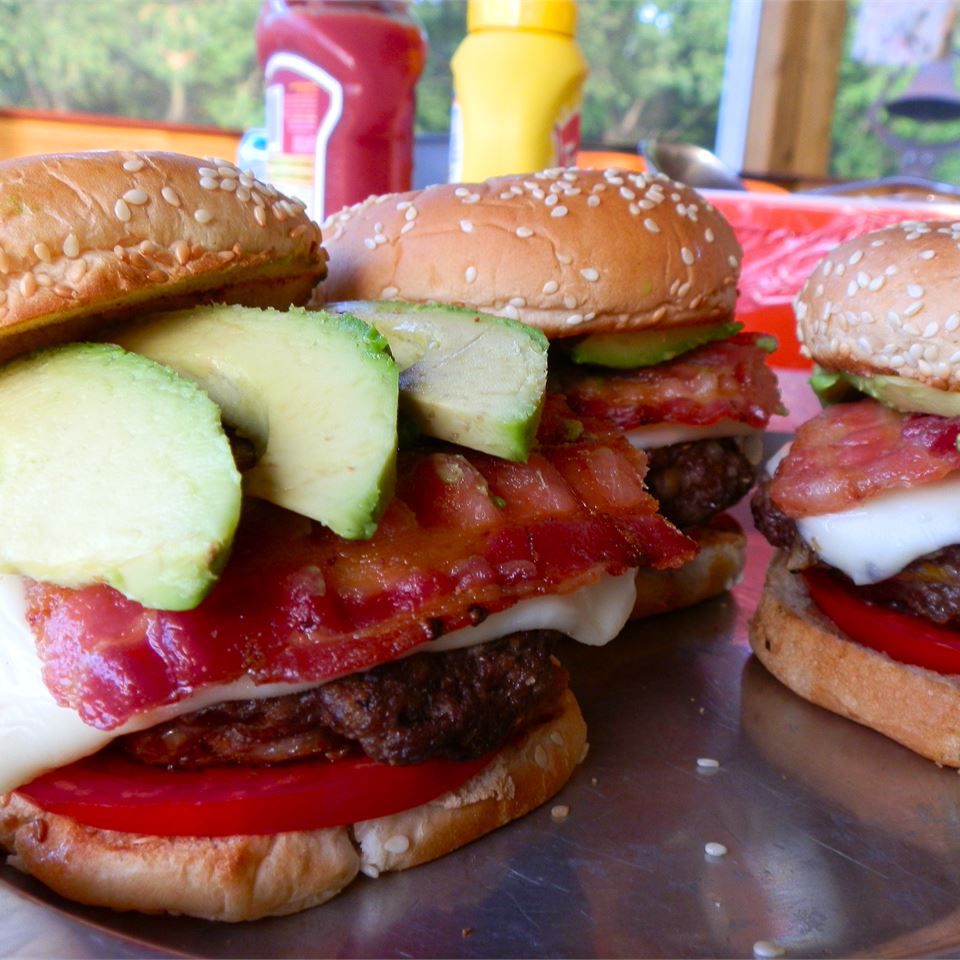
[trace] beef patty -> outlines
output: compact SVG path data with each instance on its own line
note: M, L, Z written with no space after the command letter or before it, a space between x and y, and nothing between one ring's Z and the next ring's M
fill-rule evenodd
M760 461L754 462L745 454L743 442L735 438L718 438L676 444L648 451L649 469L646 479L649 489L659 502L661 513L681 528L699 525L738 502L756 482Z
M893 577L870 585L856 586L838 570L828 568L864 599L910 613L939 624L960 628L960 545L950 545L913 561ZM819 563L816 556L801 540L795 521L784 514L773 504L770 494L771 478L765 477L760 483L751 501L751 507L756 527L772 545L794 553L790 565L794 570Z
M321 755L334 759L358 749L377 761L394 764L414 763L435 757L463 760L477 758L501 746L509 736L548 717L567 683L567 673L552 655L556 632L527 630L489 643L441 653L422 653L333 681L309 690L276 698L219 703L120 739L120 747L144 763L184 768L231 764L265 764Z

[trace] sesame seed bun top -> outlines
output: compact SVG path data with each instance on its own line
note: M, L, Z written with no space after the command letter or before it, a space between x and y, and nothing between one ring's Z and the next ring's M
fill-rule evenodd
M823 367L867 376L875 374L895 375L941 389L960 390L960 233L960 223L910 221L875 231L838 246L817 267L794 301L798 337L811 357Z
M694 190L662 176L618 170L551 169L540 173L496 178L480 184L440 185L408 193L374 197L329 217L323 226L330 259L330 273L318 295L326 300L390 299L455 303L524 321L555 337L693 323L729 317L734 308L741 250L727 221Z
M156 310L214 299L251 305L286 307L292 302L303 303L326 269L319 228L304 214L303 207L224 160L193 158L170 153L106 151L21 158L0 162L0 360L36 346L73 339L135 311Z

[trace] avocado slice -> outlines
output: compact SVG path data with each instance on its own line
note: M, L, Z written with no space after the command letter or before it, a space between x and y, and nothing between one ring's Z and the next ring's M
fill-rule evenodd
M665 328L653 328L621 333L597 333L588 335L574 345L571 351L573 362L580 364L590 364L621 369L654 365L674 358L706 343L731 337L743 329L743 324L735 321L721 321L713 323Z
M158 364L109 344L72 344L35 353L0 367L0 570L77 589L102 582L150 608L180 610L193 608L205 597L225 561L239 517L242 488L216 406L199 388Z
M252 442L260 457L243 476L244 492L325 524L343 538L370 538L393 489L397 444L398 369L382 336L355 317L293 308L286 312L216 304L159 315L111 331L110 337L127 349L159 361L199 384L221 408L224 420Z
M811 386L825 405L854 399L858 393L869 396L883 404L901 411L931 414L946 417L960 417L960 395L931 387L898 376L886 375L862 376L846 372L832 371L817 368L810 378Z
M388 301L358 301L328 304L326 309L354 314L374 326L387 340L400 368L400 409L423 434L513 461L526 461L538 426L546 388L548 340L540 331L509 319L461 308Z

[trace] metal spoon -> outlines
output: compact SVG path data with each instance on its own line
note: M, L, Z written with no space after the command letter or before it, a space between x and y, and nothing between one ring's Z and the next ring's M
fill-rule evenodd
M663 173L675 180L697 188L736 190L745 190L746 186L737 174L718 157L707 149L692 144L668 141L653 138L639 142L639 149L651 171Z

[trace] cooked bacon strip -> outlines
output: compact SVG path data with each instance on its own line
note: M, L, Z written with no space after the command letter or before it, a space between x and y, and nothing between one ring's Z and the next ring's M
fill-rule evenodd
M567 397L571 408L576 414L609 420L624 430L651 423L670 422L697 425L708 425L723 419L732 419L762 429L772 415L782 408L776 376L766 363L766 353L756 345L759 334L741 334L730 339L705 345L664 363L623 372L597 374L595 370L569 369L562 374L559 388Z
M846 510L866 499L894 489L905 488L937 481L960 468L960 453L957 449L957 438L960 433L960 418L950 419L929 415L905 414L870 400L830 406L799 428L788 456L782 460L773 479L771 494L774 504L789 517L797 518Z
M257 682L318 682L387 662L433 637L476 622L529 596L567 592L636 566L675 567L690 559L696 547L656 513L656 503L641 485L646 463L620 436L544 448L522 466L479 455L444 453L406 455L401 462L397 493L374 538L366 542L346 541L300 517L261 503L247 504L232 556L220 582L198 609L184 613L147 610L105 586L74 590L36 583L28 584L28 617L37 640L45 681L60 704L74 708L92 726L110 730L140 711L180 700L199 687L248 677Z

